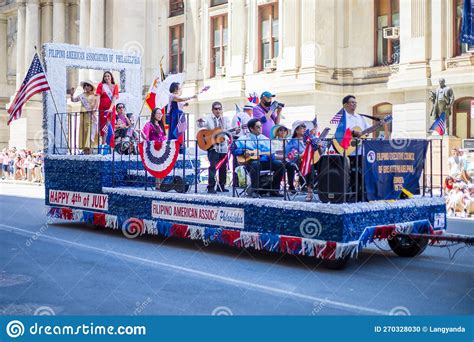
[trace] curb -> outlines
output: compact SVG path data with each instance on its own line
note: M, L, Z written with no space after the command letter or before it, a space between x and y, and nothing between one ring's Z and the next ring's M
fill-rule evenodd
M31 182L27 181L13 180L1 180L0 178L0 185L1 183L10 184L21 185L38 186L44 186L44 183Z

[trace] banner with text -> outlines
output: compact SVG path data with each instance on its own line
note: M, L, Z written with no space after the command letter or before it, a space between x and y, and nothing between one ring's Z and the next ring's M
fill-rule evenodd
M152 217L175 221L179 221L192 223L235 228L244 228L244 210L240 208L220 207L215 207L204 205L193 205L184 203L153 201L152 204Z
M53 204L61 206L71 207L75 207L98 210L108 211L108 195L92 193L75 192L71 191L54 190L50 189L49 192L49 204L52 205Z
M419 180L424 166L428 143L426 140L407 140L403 146L397 144L393 141L387 141L374 140L374 141L364 141L364 182L368 200L378 200L399 199L403 188L413 193L419 193Z

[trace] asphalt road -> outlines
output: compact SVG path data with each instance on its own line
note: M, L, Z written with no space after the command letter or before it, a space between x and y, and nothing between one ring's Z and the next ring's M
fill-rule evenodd
M391 314L434 315L474 315L474 248L460 249L451 260L448 249L430 247L419 257L408 259L400 258L388 251L383 251L375 247L365 250L342 271L329 270L319 265L318 261L291 256L235 250L217 246L206 247L199 243L154 237L127 239L119 232L72 223L46 224L43 187L0 183L0 315L47 313L65 315L87 314L100 315L199 315L222 314L245 315L376 315ZM474 220L450 220L449 231L474 235ZM381 248L389 249L384 243Z

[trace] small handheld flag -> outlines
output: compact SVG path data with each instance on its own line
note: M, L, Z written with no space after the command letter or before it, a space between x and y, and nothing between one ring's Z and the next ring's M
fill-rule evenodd
M335 134L335 138L341 147L345 150L349 147L352 136L351 131L349 127L347 127L346 120L346 115L342 114L337 128Z
M174 131L174 134L179 142L182 143L184 139L183 134L187 128L186 114L184 113L182 113L179 118L178 122Z
M440 116L436 119L429 130L430 132L435 131L440 135L444 135L446 132L446 117L445 112L442 112Z
M330 121L331 124L337 124L339 123L344 112L344 109L341 109L340 111L336 113Z

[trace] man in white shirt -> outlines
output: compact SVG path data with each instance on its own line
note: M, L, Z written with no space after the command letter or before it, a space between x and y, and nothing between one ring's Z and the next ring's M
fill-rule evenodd
M363 130L368 129L369 125L363 116L355 112L357 105L355 96L351 95L348 95L343 98L343 106L346 117L346 127L350 128L354 137L358 137L360 136L359 132L353 131L354 127L358 127Z
M208 180L208 193L212 194L216 193L216 182L215 178L216 174L216 166L220 160L226 157L229 147L228 139L226 136L225 139L222 143L215 143L207 152L210 165L208 171L209 175ZM212 104L212 114L207 116L203 119L198 120L198 124L200 128L205 128L209 129L220 128L225 131L230 129L228 122L223 115L223 105L217 101ZM218 171L219 183L217 189L218 192L228 192L229 190L225 188L227 169L227 165L228 161L226 160L220 167Z
M360 137L360 132L353 130L357 127L361 129L362 131L368 128L369 126L364 117L356 113L357 103L355 96L351 95L347 95L342 99L343 109L346 120L346 128L350 128L353 137ZM356 150L349 156L351 169L350 175L350 182L351 192L358 192L358 199L360 202L362 195L362 175L361 171L362 165L362 148L361 143L357 150L357 154L358 158L356 158ZM356 175L358 175L358 190L355 186L356 179Z

